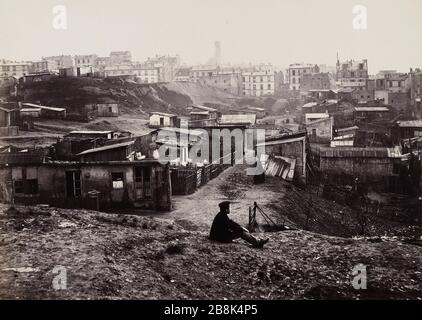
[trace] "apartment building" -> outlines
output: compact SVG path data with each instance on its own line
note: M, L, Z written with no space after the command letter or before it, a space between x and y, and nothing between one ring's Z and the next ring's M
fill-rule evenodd
M353 60L349 60L341 63L337 59L336 70L336 77L337 85L343 88L362 89L366 87L368 78L368 63L366 58L362 60L355 61Z
M13 76L19 78L31 72L31 67L32 63L30 62L20 62L16 61L0 60L0 76L5 77L9 77Z
M246 96L255 96L274 95L275 91L275 78L274 69L270 66L266 67L263 67L242 72L242 94Z
M301 77L306 74L310 74L317 73L319 72L319 68L317 65L309 64L297 63L293 63L295 64L290 64L288 69L287 70L287 82L288 80L290 90L300 90Z

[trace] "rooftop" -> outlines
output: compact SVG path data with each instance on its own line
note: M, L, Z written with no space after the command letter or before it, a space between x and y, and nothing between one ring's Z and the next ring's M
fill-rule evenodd
M246 123L255 124L256 122L256 114L235 114L233 115L222 115L220 122L220 124L242 124Z
M194 108L199 109L204 111L215 112L219 110L216 109L211 107L207 107L202 105L194 105L190 106L190 108Z
M94 134L106 134L113 133L113 131L102 131L86 130L81 130L77 131L72 131L68 133L71 134L81 134L85 135Z
M310 108L315 106L319 104L316 102L310 102L305 104L301 107L304 108Z
M78 155L79 156L88 154L101 152L114 149L126 147L131 145L134 144L134 141L130 141L126 142L110 145L105 146L97 148L86 150L76 155Z
M390 110L386 107L355 107L354 110L360 112L387 112Z
M202 135L203 132L199 130L187 129L183 128L171 127L166 127L162 128L158 131L164 131L173 132L181 134L195 135L198 136Z
M421 128L422 126L422 119L418 119L420 120L401 121L399 121L397 122L399 127L416 127Z
M399 147L393 148L372 147L368 148L348 147L333 148L327 147L320 147L320 156L323 157L330 158L334 157L345 158L396 158L401 157L401 151Z
M160 112L151 112L151 114L164 116L169 117L177 117L175 116L177 115L168 113Z
M59 112L66 111L66 109L65 108L51 107L39 105L31 103L22 103L23 107L24 106L46 110Z

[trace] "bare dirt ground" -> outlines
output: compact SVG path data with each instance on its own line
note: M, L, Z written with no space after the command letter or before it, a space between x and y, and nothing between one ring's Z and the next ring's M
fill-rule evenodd
M230 218L245 226L248 222L248 211L255 201L272 220L281 225L286 225L292 228L306 229L311 231L328 235L347 237L362 236L357 213L350 208L329 200L324 199L312 192L301 189L290 183L286 182L279 178L266 177L265 183L254 185L252 176L246 176L246 165L237 165L226 170L217 178L207 184L191 195L174 197L174 206L175 210L166 216L183 225L190 230L209 230L214 216L218 211L218 203L224 200L232 200ZM377 236L417 238L422 235L422 228L419 222L412 224L394 221L369 215L367 221L364 232L364 236ZM263 217L258 213L258 223L267 224Z
M422 256L421 247L390 241L373 243L363 239L357 240L325 236L301 230L284 232L269 233L270 241L264 249L253 249L241 241L231 244L220 244L209 241L206 232L186 230L172 220L128 215L114 215L91 211L19 207L12 209L2 206L0 212L0 298L7 299L183 299L349 299L422 299ZM353 267L360 263L367 266L368 286L366 290L355 290L351 284ZM66 269L66 288L55 290L53 286L57 265Z
M233 199L232 219L247 224L247 208L256 200L273 218L296 227L303 223L301 206L296 204L295 213L292 206L297 191L304 200L305 196L289 184L278 179L268 179L266 184L253 186L249 177L245 176L243 165L229 169L194 194L186 197L176 197L174 212L149 217L137 215L104 213L86 210L72 210L38 207L14 207L0 205L0 298L21 299L196 299L422 299L422 249L420 245L402 242L398 237L368 238L345 238L329 236L299 229L281 232L271 232L264 234L271 239L264 249L253 249L241 240L231 244L218 244L207 239L208 231L219 202L224 199ZM314 222L311 228L325 230L320 225L323 220L338 232L350 231L349 218L337 220L338 211L346 209L329 201L314 198L312 202L320 209L320 223ZM353 267L361 263L367 267L368 284L366 290L355 290L351 284ZM57 265L66 269L66 289L56 291L53 286ZM322 214L324 206L332 209ZM284 204L283 209L273 203Z

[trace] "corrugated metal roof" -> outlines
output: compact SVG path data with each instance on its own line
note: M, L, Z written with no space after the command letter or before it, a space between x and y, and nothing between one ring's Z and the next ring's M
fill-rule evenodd
M270 176L276 176L288 181L292 181L294 176L296 161L296 159L277 156L273 157L269 157L266 155L261 155L261 163L264 162L264 169L265 175Z

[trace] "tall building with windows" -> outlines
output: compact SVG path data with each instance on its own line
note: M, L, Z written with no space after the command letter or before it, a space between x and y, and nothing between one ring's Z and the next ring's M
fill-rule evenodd
M290 90L300 90L300 84L302 75L306 74L319 73L319 68L317 65L309 64L297 63L293 63L295 64L290 64L288 69L287 70L287 82L288 80Z
M336 70L336 77L337 85L343 88L359 89L363 89L366 87L368 78L368 63L366 58L362 60L355 61L353 60L349 60L341 63L337 59Z
M30 73L31 72L32 64L31 62L21 62L4 60L0 60L0 76L5 77L15 77L19 78Z
M75 58L75 67L90 67L94 68L96 64L97 55L93 54L89 54L91 55L75 55L74 60Z
M275 89L275 75L273 67L270 65L266 65L255 68L242 72L242 94L246 96L255 96L274 95Z
M66 68L70 68L74 66L74 61L72 56L70 55L58 55L60 56L55 56L43 57L42 60L43 61L47 62L49 68L56 68L54 69L48 69L51 70Z

